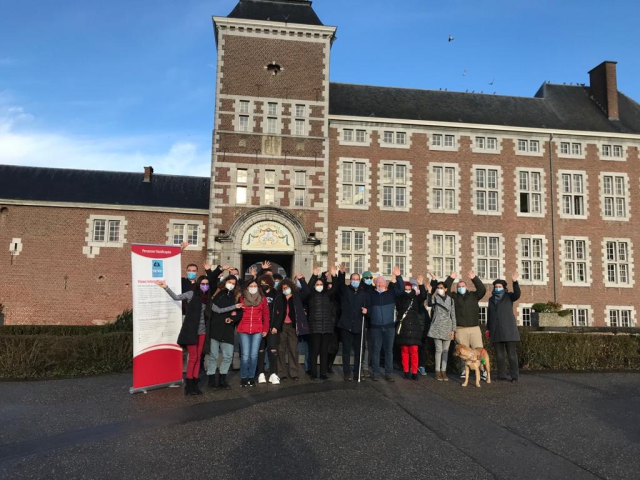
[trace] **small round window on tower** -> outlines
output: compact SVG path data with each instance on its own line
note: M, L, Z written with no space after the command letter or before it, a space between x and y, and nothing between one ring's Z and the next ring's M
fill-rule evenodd
M274 61L265 66L265 69L274 76L279 74L283 70L281 66Z

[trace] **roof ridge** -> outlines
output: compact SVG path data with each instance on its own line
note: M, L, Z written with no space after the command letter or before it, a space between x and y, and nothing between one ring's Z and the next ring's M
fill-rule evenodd
M144 176L144 171L136 172L116 170L90 169L71 168L63 167L40 166L26 165L0 164L0 168L8 167L15 168L62 171L67 172L84 172L97 173L138 175ZM197 178L208 180L210 180L210 177L206 176L185 175L175 174L163 174L154 172L154 177L160 176L161 177Z

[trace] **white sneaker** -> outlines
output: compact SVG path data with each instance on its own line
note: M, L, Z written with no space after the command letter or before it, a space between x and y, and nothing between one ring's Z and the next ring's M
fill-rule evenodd
M460 377L461 379L465 379L466 377L466 372L464 369L461 373Z
M274 385L279 385L280 383L280 379L274 372L269 378L269 383L273 384Z
M487 380L487 372L483 370L481 373L481 379L486 382Z
M258 378L258 383L261 384L267 383L266 382L266 378L264 374L265 373L261 373Z

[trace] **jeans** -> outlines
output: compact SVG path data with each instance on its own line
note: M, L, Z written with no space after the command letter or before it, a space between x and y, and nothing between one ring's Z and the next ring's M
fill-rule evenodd
M227 374L232 363L234 350L234 345L228 343L220 342L214 339L210 339L210 352L208 364L207 375L215 375L217 370L219 353L221 350L223 359L220 368L220 374Z
M245 379L254 378L256 370L258 356L262 334L260 333L253 334L239 333L238 336L241 347L241 378Z
M258 374L265 374L265 358L267 361L270 373L278 375L277 357L278 353L279 333L273 334L269 333L261 342L258 358ZM267 356L265 357L265 350L267 350Z
M379 328L371 328L372 350L373 374L378 376L380 373L380 354L382 349L384 350L385 364L384 366L386 375L390 375L393 371L393 347L395 335L395 325L390 325L390 326Z
M309 335L299 336L298 347L298 355L304 355L305 358L304 363L304 369L307 373L310 369L310 342Z
M446 372L447 366L447 362L449 349L451 342L450 340L443 340L434 338L435 346L435 370L437 373L441 371Z
M343 347L342 352L343 371L344 375L351 375L352 371L351 366L351 353L352 347L354 352L353 369L354 371L359 370L361 339L361 333L353 333L347 330L341 329L341 338Z
M328 350L332 335L331 333L327 334L317 334L311 334L310 345L311 354L310 355L310 368L312 376L318 377L318 354L320 357L320 376L327 376L328 362Z
M498 378L506 378L506 361L504 353L505 349L506 349L509 360L511 378L518 381L519 375L519 367L516 346L516 342L494 342L497 362Z

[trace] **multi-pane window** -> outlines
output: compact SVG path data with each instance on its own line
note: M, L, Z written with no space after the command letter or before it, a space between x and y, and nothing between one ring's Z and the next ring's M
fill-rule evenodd
M499 183L499 170L496 168L482 168L474 167L475 177L474 185L475 193L475 209L476 213L499 213L500 198Z
M405 145L407 142L407 136L406 132L383 131L383 142L386 144L392 144Z
M630 262L629 253L630 249L629 242L624 240L605 240L605 255L606 283L615 285L626 286L630 284Z
M126 225L124 217L102 217L90 216L91 234L91 241L105 247L121 246L124 241L124 233L123 226Z
M239 106L239 113L244 114L248 114L249 112L249 108L250 102L248 101L240 101Z
M295 171L295 185L298 186L302 186L302 187L306 186L306 172L304 171Z
M304 117L306 113L306 110L305 105L296 105L295 110L295 116L298 117Z
M407 190L406 186L407 182L407 169L406 165L400 164L382 164L382 206L392 208L405 208L407 205L407 197L406 199Z
M199 242L199 226L196 224L173 224L173 233L172 237L173 241L173 245L179 245L186 241L192 246L198 246Z
M589 326L590 321L589 318L589 308L577 307L573 308L572 306L568 308L564 308L571 312L572 326L581 327L585 326Z
M602 178L603 198L603 213L605 218L627 218L627 208L626 175L603 174Z
M295 171L294 179L294 183L296 187L300 187L294 190L294 206L301 207L305 205L305 194L306 192L304 188L306 185L306 171Z
M265 205L275 205L275 188L274 188L269 187L264 189L264 199Z
M361 143L365 143L366 141L366 131L364 130L356 130L356 142Z
M475 253L476 265L476 273L479 278L487 280L499 278L502 270L501 265L501 240L499 236L483 235L479 235L475 237L476 247Z
M458 271L457 258L457 238L456 234L444 232L439 232L431 235L430 256L430 261L433 272L437 278L444 278L454 271Z
M267 119L267 132L265 133L271 134L275 134L277 131L277 118L269 117Z
M297 207L303 207L305 204L305 190L303 189L295 189L294 192L294 206Z
M562 142L560 144L560 153L563 155L569 155L578 156L582 155L582 143Z
M562 186L562 211L563 215L574 216L586 216L585 205L585 173L561 173Z
M540 152L540 144L538 140L533 140L519 139L517 142L517 148L518 152L527 152L536 153Z
M278 104L273 102L269 102L268 105L268 115L275 116L279 115L278 114Z
M541 237L520 237L519 242L519 251L520 269L521 278L523 282L545 282L544 273L544 239Z
M236 188L236 204L245 204L247 201L247 188L246 186L248 178L248 171L245 169L238 169L236 173L236 183L238 184Z
M521 315L522 325L525 326L531 326L532 324L531 319L531 315L532 311L531 307L522 307L521 310Z
M527 214L540 215L543 213L542 208L542 171L533 171L520 170L518 175L519 213Z
M342 197L341 202L342 204L363 206L365 205L365 189L366 167L366 163L354 161L344 161L342 164Z
M389 232L384 232L382 236L382 275L391 275L395 265L399 265L402 276L405 274L407 263L407 235L403 233Z
M487 324L487 320L488 308L487 306L479 306L479 318L480 324L485 325Z
M240 115L239 118L239 131L246 132L249 130L249 116L244 115Z
M633 317L632 313L632 309L622 308L617 308L613 309L608 309L608 322L610 327L633 327L634 325Z
M108 222L109 228L108 241L111 242L119 242L120 240L120 221L118 220L111 220Z
M455 136L453 135L433 134L431 138L431 145L435 147L440 147L453 148L455 143Z
M98 242L104 242L105 240L106 220L94 220L93 225L93 241Z
M305 135L306 123L307 122L303 119L295 119L295 135L300 136Z
M497 138L493 137L487 137L479 136L475 138L475 148L479 150L483 150L496 151L498 143Z
M275 185L276 181L276 174L275 170L266 170L265 173L265 184L268 185Z
M352 142L354 137L353 136L354 132L353 129L344 129L343 132L343 140L346 142Z
M365 240L366 236L365 231L355 230L341 230L341 248L339 254L340 262L345 264L346 272L361 273L365 270Z
M568 283L579 284L589 284L588 273L588 259L587 242L583 239L565 239L563 242L564 254L563 261L564 277L564 281Z
M457 183L458 179L457 166L453 165L449 166L445 165L432 165L431 170L431 204L432 210L450 213L455 213L458 211L457 206Z

